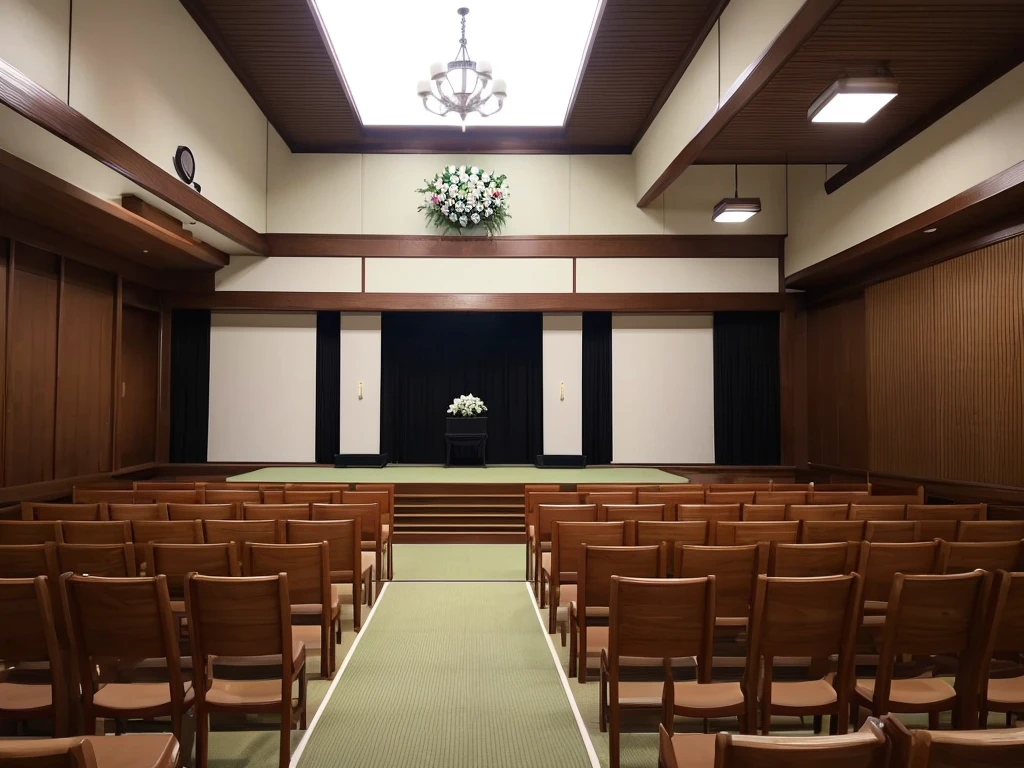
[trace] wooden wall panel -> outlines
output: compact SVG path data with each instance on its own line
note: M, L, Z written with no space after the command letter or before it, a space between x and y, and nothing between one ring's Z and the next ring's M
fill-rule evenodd
M53 255L17 242L14 248L14 268L10 270L6 340L7 348L5 444L5 485L16 485L51 480L54 475L54 438L57 348L57 315L59 280L59 259Z
M866 310L869 344L868 372L871 396L871 470L893 474L1024 487L1024 237L1018 237L867 289Z
M118 393L121 398L118 445L121 466L132 466L156 461L157 407L160 331L160 317L158 313L126 306L123 310L121 375L122 387Z
M112 366L115 301L115 277L68 260L65 265L61 294L58 345L58 370L56 416L55 477L60 478L104 472L111 470L112 408Z
M808 461L815 464L861 468L867 468L869 439L867 413L865 303L863 296L833 304L808 310L806 353L808 410Z

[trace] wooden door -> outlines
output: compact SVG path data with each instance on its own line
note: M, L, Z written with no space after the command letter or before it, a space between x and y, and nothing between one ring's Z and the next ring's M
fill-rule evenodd
M124 306L122 314L121 402L118 420L120 467L128 467L153 462L156 457L156 437L159 337L159 315L155 312Z

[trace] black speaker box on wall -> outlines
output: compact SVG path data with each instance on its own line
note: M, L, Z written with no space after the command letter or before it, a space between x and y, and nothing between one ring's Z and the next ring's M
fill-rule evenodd
M536 457L535 467L540 468L586 468L586 455L565 455L541 454Z
M335 454L335 468L360 467L375 467L380 468L388 465L388 456L386 452L379 454Z

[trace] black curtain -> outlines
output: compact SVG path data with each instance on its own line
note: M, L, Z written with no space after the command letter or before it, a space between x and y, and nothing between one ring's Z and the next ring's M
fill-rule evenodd
M582 430L583 452L587 457L588 464L610 464L612 460L612 341L611 337L612 317L611 312L584 312L583 317L582 344Z
M772 312L723 312L714 314L713 334L715 433L715 456L717 465L777 465L780 461L780 379L779 356L779 314Z
M395 463L443 463L446 409L456 396L471 393L483 399L488 408L487 463L532 463L542 450L542 315L538 313L382 313L381 370L381 447Z
M170 412L170 443L169 456L171 462L199 463L207 461L209 418L210 342L211 314L209 310L173 310L171 330Z
M340 356L340 312L320 311L317 315L315 425L315 459L316 463L333 464L340 447Z

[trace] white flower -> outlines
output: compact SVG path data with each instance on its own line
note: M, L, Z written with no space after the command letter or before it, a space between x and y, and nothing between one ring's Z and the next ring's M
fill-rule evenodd
M450 185L449 189L450 193L454 195L458 193L458 186L454 183Z
M459 173L465 173L466 169L466 167L467 166L463 165L458 168Z
M460 201L455 203L455 211L459 212L460 213L464 211L465 209L464 203Z
M451 174L452 174L456 173L457 169L454 165L449 165L447 168L447 172Z
M474 166L470 170L471 174L476 175L478 175L480 171L478 170L480 169Z
M457 221L458 217L454 212L449 215L449 219L454 222Z
M445 185L442 178L439 175L434 182L434 187L439 190L443 190Z
M481 177L481 181L485 184L486 184L491 181L491 177L489 173L485 172L484 172Z
M444 215L448 215L450 209L448 205L446 204L441 206L441 211Z
M469 176L464 171L459 173L459 181L464 184L468 182L469 180Z
M466 196L466 203L472 207L476 202L476 194L471 193Z
M464 215L459 217L458 216L458 221L461 227L466 227L468 223L467 217Z
M480 203L475 204L475 209L477 212L481 212L484 210L484 206Z
M474 213L470 216L470 220L471 220L473 224L479 224L481 219L480 215L478 213Z

